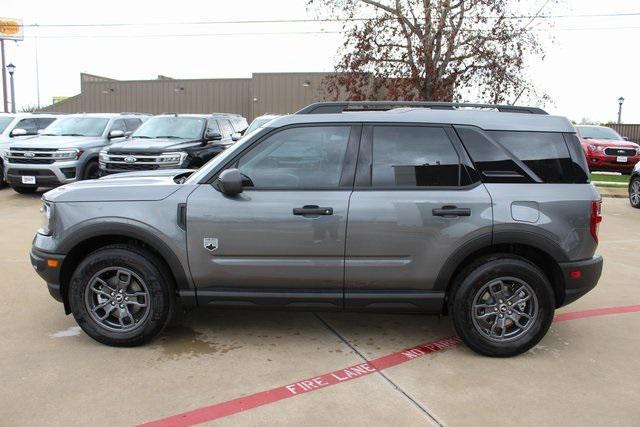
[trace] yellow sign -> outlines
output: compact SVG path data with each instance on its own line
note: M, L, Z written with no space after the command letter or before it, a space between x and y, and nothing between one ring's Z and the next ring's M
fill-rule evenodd
M4 18L0 17L0 39L17 40L23 40L24 38L22 20L18 19L8 18Z

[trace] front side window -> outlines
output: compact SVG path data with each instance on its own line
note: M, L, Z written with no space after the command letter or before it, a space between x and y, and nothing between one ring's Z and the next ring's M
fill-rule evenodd
M125 119L125 123L127 130L127 131L132 132L136 130L142 124L142 120L140 119Z
M112 131L117 130L119 130L125 132L127 131L125 123L123 119L119 119L114 121L112 126L110 130Z
M227 137L234 133L233 129L231 125L228 120L219 120L220 127L222 131L221 133L223 137Z
M136 130L132 135L133 138L157 138L190 139L200 139L206 122L205 118L183 117L155 117L149 119Z
M303 189L328 188L338 188L350 133L350 126L312 126L286 129L266 138L248 153L240 159L236 166L244 176L246 186L257 188Z
M19 121L14 128L15 129L22 129L26 131L28 136L29 135L36 135L38 130L38 128L35 119L31 118L26 118Z
M431 127L392 126L378 126L373 128L372 171L372 187L394 188L459 186L460 172L459 157L443 128Z
M60 119L51 124L43 133L43 135L60 136L101 136L110 120L106 118L84 117L69 117Z
M56 120L55 118L34 118L36 127L37 130L41 130L44 129Z

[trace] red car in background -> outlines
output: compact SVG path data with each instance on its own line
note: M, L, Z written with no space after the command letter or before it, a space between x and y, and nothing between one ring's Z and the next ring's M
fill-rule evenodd
M611 128L600 126L580 125L575 127L586 157L590 171L612 171L627 174L631 173L636 163L640 162L640 145L626 140Z

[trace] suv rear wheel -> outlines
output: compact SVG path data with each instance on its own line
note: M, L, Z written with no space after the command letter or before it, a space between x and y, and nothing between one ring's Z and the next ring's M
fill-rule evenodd
M456 331L468 347L480 354L496 357L507 357L523 353L537 344L547 332L553 319L555 303L553 290L545 274L536 266L524 258L505 254L483 258L472 264L459 275L451 295L449 308Z
M170 320L174 309L173 285L170 275L160 260L150 253L132 245L114 245L97 250L86 257L78 266L71 279L69 291L69 301L74 317L81 328L96 341L113 346L136 346L146 343L158 334Z
M631 181L629 187L629 194L630 204L635 208L640 208L640 177L636 176Z

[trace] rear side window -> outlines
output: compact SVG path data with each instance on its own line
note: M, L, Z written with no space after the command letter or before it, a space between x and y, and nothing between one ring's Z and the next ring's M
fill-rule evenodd
M400 188L458 186L460 173L459 157L451 142L443 129L434 127L390 126L377 126L373 128L372 144L372 187Z
M488 133L501 145L521 161L545 183L562 183L573 182L572 173L569 173L573 167L571 158L562 134L558 133L536 132L516 132L494 131Z
M543 183L581 183L588 182L588 177L580 163L582 154L572 145L568 146L564 134L559 133L541 132L493 131L484 132L476 128L464 126L456 129L467 151L481 174L483 181L487 183L527 183L538 182L537 178Z

